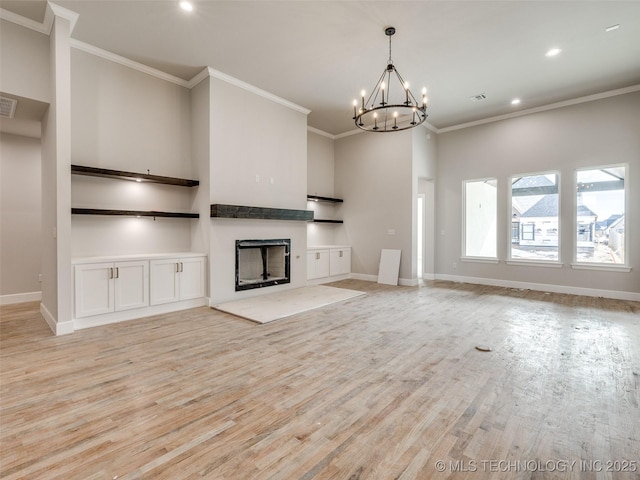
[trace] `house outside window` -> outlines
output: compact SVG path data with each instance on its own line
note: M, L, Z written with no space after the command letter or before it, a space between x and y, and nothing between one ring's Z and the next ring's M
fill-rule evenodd
M553 172L514 176L511 179L511 199L512 221L510 252L509 258L513 260L559 262L559 173ZM516 217L520 225L519 231L514 228L514 224Z
M578 170L576 174L576 230L575 257L577 262L600 264L626 264L625 215L625 190L626 166L617 165Z
M464 225L463 256L470 257L495 259L497 255L497 178L463 181Z

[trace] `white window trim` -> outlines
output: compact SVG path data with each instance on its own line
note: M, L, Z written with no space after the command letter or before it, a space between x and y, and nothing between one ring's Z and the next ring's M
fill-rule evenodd
M499 263L499 259L496 257L481 257L467 256L463 256L459 259L464 262L476 263L497 264Z
M496 255L498 248L498 213L497 206L499 198L498 197L498 189L499 181L497 177L484 177L486 178L468 179L462 181L462 224L461 229L462 233L461 240L461 261L475 261L479 263L482 260L488 260L484 263L497 263L498 261L497 256L493 257L466 256L466 184L473 182L480 182L495 181L496 185Z
M562 268L564 264L558 261L528 260L512 259L505 262L507 265L518 266L534 266L539 267L558 268Z
M629 199L630 195L627 186L630 167L628 163L618 163L616 164L600 165L578 168L574 170L574 187L577 191L577 178L578 172L583 171L621 167L625 167L625 188L624 192L625 216L625 262L621 264L593 262L581 262L577 260L577 239L575 234L577 227L577 197L574 196L573 221L574 232L573 241L573 261L571 265L573 269L595 270L625 272L632 271L629 260L630 236L628 232L629 225L628 218L630 203Z
M509 175L508 184L508 218L507 259L505 263L509 265L519 265L561 267L563 266L561 255L562 236L561 231L562 219L560 214L562 205L561 184L561 172L557 170L548 170L550 171L535 172ZM553 174L557 175L558 193L558 244L557 248L558 256L557 260L550 261L512 258L512 230L511 232L513 206L512 201L512 187L514 178L519 177L545 175Z
M624 272L629 272L633 269L629 265L623 264L591 263L574 262L576 263L571 263L571 268L579 270L597 270L601 271Z

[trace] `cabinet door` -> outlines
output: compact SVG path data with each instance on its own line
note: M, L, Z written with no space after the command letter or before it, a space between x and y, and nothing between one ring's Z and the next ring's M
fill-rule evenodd
M132 261L128 262L119 262L114 264L115 270L115 311L125 310L144 307L148 305L148 280L149 276L148 271L148 261Z
M321 278L329 276L329 250L312 250L307 252L307 279L309 280Z
M205 271L206 265L205 258L201 257L195 257L193 258L188 258L180 259L180 299L183 300L198 298L205 296Z
M317 278L316 275L316 251L308 251L307 254L307 280L311 280Z
M114 269L112 263L100 263L98 264L87 264L77 265L74 267L75 283L75 317L79 318L113 312L114 310Z
M318 278L328 277L330 272L330 256L328 250L317 251L318 254L316 262L316 274Z
M150 296L149 301L150 305L155 305L178 301L180 297L180 287L179 283L180 277L178 272L180 268L179 259L160 259L150 261Z
M350 248L346 248L344 249L332 249L330 252L330 276L338 275L342 275L350 273L351 269Z

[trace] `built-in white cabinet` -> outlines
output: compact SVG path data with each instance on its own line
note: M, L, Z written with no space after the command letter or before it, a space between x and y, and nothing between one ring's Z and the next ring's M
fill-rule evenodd
M155 305L196 298L203 297L205 292L205 257L187 257L185 258L169 258L150 261L150 304Z
M321 278L329 276L330 266L330 254L329 250L309 250L307 253L307 279L310 280Z
M330 249L330 268L329 275L332 276L350 274L351 270L351 248L339 248L335 249Z
M124 262L114 262L76 265L74 269L75 281L75 317L79 318L144 307L148 305L148 288L149 274L147 261L128 261Z
M74 329L84 328L205 305L207 304L206 289L206 255L199 253L184 252L173 254L130 255L114 257L97 257L77 258L73 260L74 283Z
M349 277L351 270L351 248L348 246L339 246L328 246L308 247L307 254L307 280L314 281L314 283L321 283L324 281L332 281Z

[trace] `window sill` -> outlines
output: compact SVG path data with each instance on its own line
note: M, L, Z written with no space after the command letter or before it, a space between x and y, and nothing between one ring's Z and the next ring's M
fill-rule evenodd
M464 262L476 263L497 264L500 262L497 258L485 257L470 257L464 256L459 259Z
M507 260L506 263L507 265L526 266L542 267L553 268L562 268L563 264L559 262L531 261L533 260Z
M571 266L573 269L584 270L597 270L601 271L624 272L630 272L632 267L625 265L610 264L572 263Z

